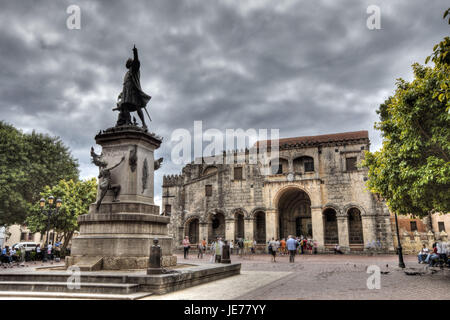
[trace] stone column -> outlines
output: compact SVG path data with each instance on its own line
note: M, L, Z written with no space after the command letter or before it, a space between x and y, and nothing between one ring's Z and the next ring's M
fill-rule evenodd
M320 207L311 207L312 227L313 234L313 238L318 244L318 250L319 252L324 251L324 224L322 212L322 208Z
M253 243L254 239L254 229L255 219L249 218L245 218L244 223L244 236L245 238L251 240Z
M376 243L376 225L375 216L369 215L371 216L365 215L361 216L363 232L364 246L365 250L368 243L372 244L375 240Z
M277 239L278 237L279 226L278 215L278 210L276 209L270 209L266 211L266 241L273 239L271 238Z
M337 216L338 235L339 245L340 246L342 251L346 251L346 252L350 251L349 237L348 218L346 215L344 216Z
M428 247L431 251L432 247L432 246L435 240L434 234L430 229L427 233L428 245Z
M384 217L385 235L386 233L386 235L385 239L383 239L385 243L387 251L392 253L395 252L395 248L394 242L396 238L397 237L393 234L392 229L390 216L389 214Z
M200 241L204 239L206 239L207 244L208 242L208 223L206 222L200 222L199 225L199 235Z
M225 221L225 240L229 241L234 240L235 232L235 219L233 218L227 218Z

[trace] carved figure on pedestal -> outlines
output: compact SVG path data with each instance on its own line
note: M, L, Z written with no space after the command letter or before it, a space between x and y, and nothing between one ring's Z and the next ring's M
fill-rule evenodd
M94 151L93 147L91 147L92 162L99 167L99 188L101 191L100 196L96 203L96 210L98 211L100 206L103 199L106 195L108 190L112 190L114 195L113 202L118 201L117 197L118 197L121 188L120 184L113 184L111 177L111 171L117 167L125 160L125 156L123 156L119 163L107 169L108 163L102 159L102 155L97 155Z

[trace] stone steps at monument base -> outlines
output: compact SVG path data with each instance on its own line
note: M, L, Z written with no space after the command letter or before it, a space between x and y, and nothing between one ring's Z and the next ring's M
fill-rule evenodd
M16 300L17 299L36 299L40 300L45 299L70 299L109 300L135 300L143 298L152 295L151 293L140 292L129 294L101 294L81 293L59 292L40 292L10 291L0 291L0 300L8 299L8 298Z
M5 281L19 281L42 282L66 282L71 275L66 272L38 273L30 273L25 272L21 273L12 273L0 274L0 282ZM114 275L110 275L80 274L80 282L85 283L127 283L127 276Z
M69 289L69 285L76 285L72 282L54 282L32 281L0 281L0 291L16 291L39 292L53 292L76 293L105 294L105 293L112 294L128 294L137 293L139 290L139 284L117 283L79 283L80 288Z

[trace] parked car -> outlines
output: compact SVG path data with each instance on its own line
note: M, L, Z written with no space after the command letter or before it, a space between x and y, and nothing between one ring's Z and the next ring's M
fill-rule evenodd
M15 250L19 250L22 245L25 249L25 251L34 251L37 246L39 245L38 243L30 242L19 242L21 243L14 244L13 247Z

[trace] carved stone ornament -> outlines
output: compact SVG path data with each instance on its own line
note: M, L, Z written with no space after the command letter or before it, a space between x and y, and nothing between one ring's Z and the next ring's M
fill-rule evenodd
M146 188L147 188L148 172L148 166L147 159L145 159L143 164L142 181L142 192L143 194Z
M137 164L137 145L134 145L132 150L130 150L129 159L129 163L131 171L134 172L136 170Z

